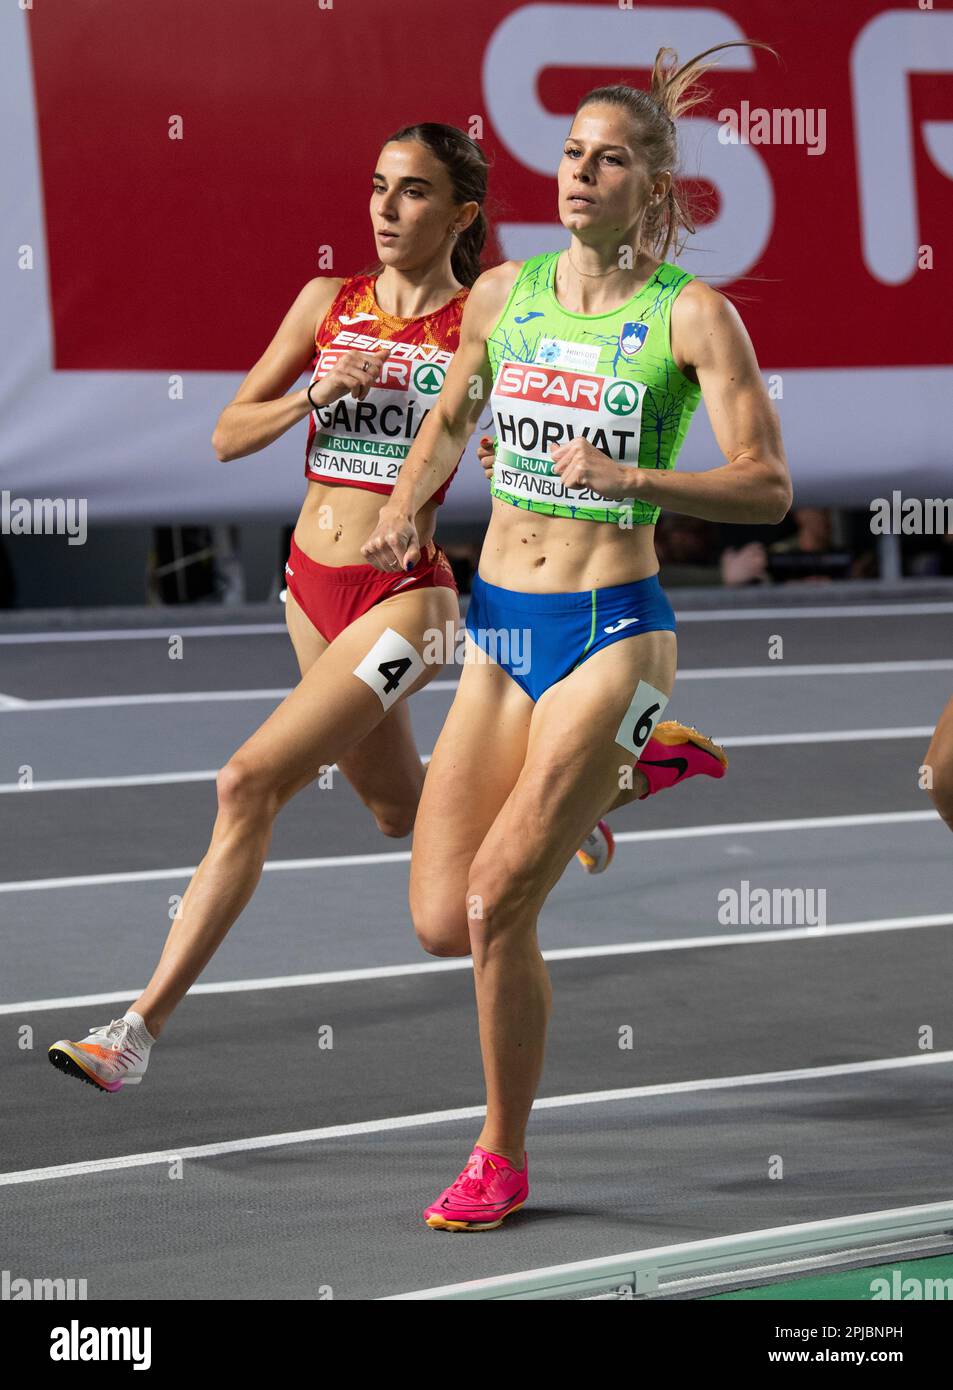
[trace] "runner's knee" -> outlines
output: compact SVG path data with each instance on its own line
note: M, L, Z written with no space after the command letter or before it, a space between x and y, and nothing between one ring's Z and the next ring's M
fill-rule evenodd
M277 813L280 803L278 791L271 774L263 764L245 754L238 753L217 774L216 783L219 807L222 812L235 816L246 817L250 815L273 818Z
M471 947L468 924L464 915L458 913L456 916L432 917L414 921L415 934L423 949L429 954L439 957L465 957L471 954Z
M942 772L935 779L933 785L929 790L930 797L939 814L953 830L953 777Z
M534 885L533 876L522 869L501 862L498 855L481 857L479 853L472 863L467 886L467 910L472 934L484 942L506 930L510 925L524 921L528 913L535 915L540 896Z
M935 747L936 739L924 758L923 766L932 769L932 782L928 789L931 800L942 818L953 828L953 759L943 757L939 749Z
M437 897L415 890L412 884L410 899L411 912L415 933L420 944L427 953L437 956L468 956L471 951L466 905L455 898Z
M404 803L374 804L369 807L375 819L378 828L383 835L393 838L404 838L412 833L416 814L416 803L402 802Z

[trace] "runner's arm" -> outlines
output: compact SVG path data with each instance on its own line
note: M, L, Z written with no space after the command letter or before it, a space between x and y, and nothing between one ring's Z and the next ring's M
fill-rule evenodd
M696 280L680 294L672 310L672 352L682 370L694 369L717 442L727 463L696 474L633 468L634 487L631 494L649 505L706 520L751 523L780 523L792 504L793 494L777 413L767 393L749 335L736 309L723 295Z
M413 521L419 510L450 477L484 409L492 382L486 342L502 311L520 265L508 261L481 275L473 286L463 312L459 344L447 372L439 397L430 411L402 465L394 490L380 511L379 523L361 549L370 562L388 561L378 567L389 568L392 560L416 559L418 552Z
M212 446L220 462L229 461L264 449L312 410L305 388L286 394L301 374L307 370L315 352L315 331L333 301L342 281L333 277L316 277L305 285L288 311L268 347L243 380L233 400L221 412L211 439Z

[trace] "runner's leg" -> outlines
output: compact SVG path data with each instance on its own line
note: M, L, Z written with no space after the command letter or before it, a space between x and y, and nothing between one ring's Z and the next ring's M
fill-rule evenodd
M415 827L410 882L410 901L415 930L423 948L432 954L464 956L470 953L467 884L472 859L520 775L528 739L534 703L503 669L487 660L467 635L467 656L458 690L438 740L427 773Z
M204 968L255 890L269 845L274 818L285 803L324 769L343 757L383 721L385 711L381 698L353 672L387 627L395 629L422 655L426 648L424 632L445 622L456 608L456 596L448 589L421 590L370 610L341 633L313 662L299 684L218 774L218 810L208 851L188 886L153 977L131 1009L143 1016L147 1030L156 1038L179 1001ZM398 698L402 700L433 678L438 668L429 664Z
M951 830L953 830L953 698L941 714L924 760L924 765L932 768L932 785L930 795L939 813Z
M466 894L480 906L480 916L471 915L470 928L487 1094L487 1117L477 1143L522 1168L526 1124L542 1073L546 1026L551 1005L551 986L535 933L539 910L587 831L615 800L626 752L614 739L640 678L669 694L675 677L675 643L671 632L654 632L628 638L598 652L542 696L533 713L525 763L514 788L483 841L471 865Z
M387 836L403 837L411 833L424 779L424 770L416 745L406 702L401 701L390 710L370 733L338 761L338 767L374 816L379 830ZM329 644L316 629L288 590L286 608L286 621L303 676Z

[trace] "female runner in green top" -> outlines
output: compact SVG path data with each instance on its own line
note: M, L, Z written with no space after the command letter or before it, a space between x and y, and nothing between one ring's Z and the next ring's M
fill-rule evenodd
M414 513L453 468L491 393L498 440L493 509L468 618L468 649L459 689L433 754L416 818L410 903L418 938L433 955L472 955L488 1101L485 1123L464 1172L424 1213L429 1225L452 1229L488 1229L524 1203L528 1191L524 1133L542 1071L551 986L535 935L539 910L587 831L619 798L621 784L672 690L676 667L675 619L658 583L652 524L660 508L713 521L780 523L793 497L779 426L744 325L727 298L665 260L682 229L694 230L672 182L677 163L675 118L694 103L693 84L712 49L678 68L671 50L659 51L648 92L617 85L590 92L577 109L558 170L559 216L571 239L561 254L502 264L477 279L463 315L460 348L362 554L381 569L409 568L420 556ZM697 399L703 399L725 463L704 472L678 475L671 468ZM500 632L532 638L534 658L522 673L500 644Z

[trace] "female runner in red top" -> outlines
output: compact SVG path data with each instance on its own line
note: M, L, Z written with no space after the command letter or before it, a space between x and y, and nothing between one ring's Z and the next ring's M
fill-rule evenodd
M95 1030L82 1042L59 1041L49 1051L56 1067L110 1092L142 1080L153 1042L251 897L260 878L276 814L290 798L336 762L388 836L403 837L411 831L424 777L405 702L440 669L422 659L428 630L443 633L460 615L450 563L433 541L436 513L450 477L415 516L422 554L412 573L381 574L359 550L436 395L458 342L464 301L477 275L485 233L486 160L476 143L452 126L428 123L400 129L385 142L373 178L370 212L380 264L379 274L314 278L303 287L271 342L219 419L212 441L220 460L255 454L310 414L306 461L307 493L296 525L287 568L286 621L301 670L301 682L218 774L218 812L208 850L189 885L151 981L123 1018ZM310 363L315 368L308 389L290 390Z

